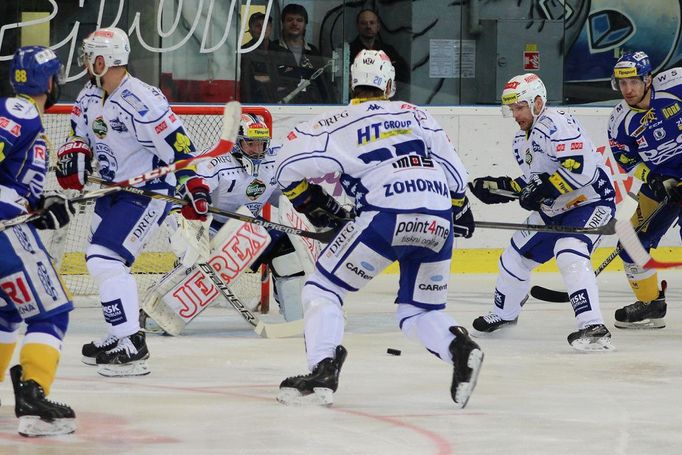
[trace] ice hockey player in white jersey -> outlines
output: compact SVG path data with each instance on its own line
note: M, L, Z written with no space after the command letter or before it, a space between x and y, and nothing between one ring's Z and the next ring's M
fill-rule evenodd
M351 68L353 99L348 107L301 124L289 133L277 158L276 181L296 208L318 227L329 226L339 229L338 234L319 255L314 272L307 278L302 295L305 325L305 347L310 374L287 378L281 383L277 401L287 404L300 401L304 396L330 406L338 386L339 374L348 352L341 344L344 330L343 301L347 293L358 291L394 261L400 262L400 280L396 298L396 323L407 337L419 342L430 352L453 367L451 396L458 407L464 407L473 391L484 354L467 333L445 310L454 236L470 237L474 229L474 222L465 193L468 174L444 130L427 112L411 104L388 100L395 92L395 72L389 58L383 51L363 50L357 56ZM342 187L355 202L355 220L344 224L349 214L318 185L306 181L331 172L339 173Z
M79 94L71 114L71 137L59 150L58 181L63 188L80 190L86 182L93 156L97 160L99 173L104 180L115 182L131 178L156 168L191 156L195 148L183 127L181 119L171 110L166 99L159 90L130 75L127 70L130 47L127 35L119 28L103 28L95 31L83 41L81 63L87 70L90 80ZM108 327L108 334L103 339L83 345L83 362L98 366L98 373L107 376L143 375L150 372L146 361L149 355L144 334L140 330L137 285L129 270L147 242L152 238L170 209L168 202L124 192L120 192L97 200L90 230L91 234L86 252L86 264L90 274L98 285L103 314ZM190 168L141 184L142 188L165 194L174 194L176 190L191 202L181 212L188 218L205 218L210 200L206 183Z
M253 216L259 216L264 205L269 202L276 208L281 192L274 183L275 158L280 146L270 146L271 131L263 116L255 113L242 113L236 144L231 153L200 162L197 166L197 174L208 183L213 208L235 212L241 207L247 207ZM270 241L257 256L250 267L253 271L258 270L261 264L268 264L272 270L276 301L285 320L290 321L301 319L303 315L300 298L304 277L303 266L288 235L278 230L268 230ZM179 265L148 292L144 299L143 306L147 316L154 320L167 333L174 335L217 298L217 293L211 294L207 292L196 311L191 311L179 302L175 291L180 283L187 280L198 280L192 275L196 268ZM198 229L194 223L185 223L176 219L177 215L171 214L168 221L173 233L171 240L174 245L173 249L183 263L187 262L187 255L202 256L191 251ZM228 243L233 244L231 236L217 245L215 241L216 235L231 219L214 213L210 225L210 236L213 240L209 258L218 253ZM148 324L145 319L146 327L153 328L153 324ZM187 230L183 234L175 230ZM232 220L233 225L239 221Z
M67 224L75 210L61 194L43 194L49 160L49 141L44 132L41 117L43 110L57 101L63 68L58 58L51 49L40 46L25 46L16 51L9 65L10 81L16 97L0 98L0 222L26 214L29 210L44 209L44 213L32 222L16 225L0 231L0 381L4 380L19 338L19 332L22 321L26 323L26 329L20 349L18 363L9 370L15 394L15 413L19 420L18 432L24 436L46 436L72 433L76 428L74 411L68 406L47 399L57 371L64 337L69 326L69 313L73 308L71 296L63 286L36 229L57 229Z
M502 93L503 115L514 118L520 128L513 139L513 156L521 168L522 175L515 179L505 176L475 178L470 186L474 195L487 204L505 203L518 198L522 207L531 212L526 221L531 224L596 227L607 223L615 212L614 189L602 158L575 118L559 110L548 108L546 87L536 74L523 74L513 78L506 84ZM568 335L568 343L577 350L608 350L612 348L609 332L605 325L600 309L598 289L590 258L598 238L594 235L518 231L512 236L511 242L500 258L492 312L473 321L474 334L484 335L515 324L530 290L530 274L533 269L555 257L569 296L575 314L578 330ZM508 196L499 194L495 190L502 190L517 194Z

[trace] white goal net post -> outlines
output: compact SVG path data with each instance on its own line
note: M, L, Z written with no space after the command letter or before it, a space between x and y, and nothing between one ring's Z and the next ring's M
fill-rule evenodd
M87 273L85 262L85 251L90 235L90 223L94 209L94 199L84 204L78 204L77 214L66 228L56 231L41 231L43 240L68 288L76 296L89 296L98 294L97 286ZM132 270L137 282L140 295L152 284L173 268L176 258L170 248L168 231L164 225L160 228L158 233L146 246L142 254L137 258ZM173 111L182 118L185 129L190 136L197 150L204 150L214 145L219 138L222 126L223 106L189 105L172 106ZM236 295L245 302L253 301L256 297L261 312L269 312L270 282L267 267L263 265L258 273L243 273L231 287ZM43 124L49 139L53 145L50 155L50 169L54 168L56 161L56 149L62 144L69 134L72 105L61 104L52 107L43 117ZM270 112L262 107L242 106L242 112L261 115L272 132L272 118ZM59 189L54 172L50 171L47 179L46 190ZM261 215L270 220L270 206L266 204ZM85 189L93 189L97 186L89 186Z

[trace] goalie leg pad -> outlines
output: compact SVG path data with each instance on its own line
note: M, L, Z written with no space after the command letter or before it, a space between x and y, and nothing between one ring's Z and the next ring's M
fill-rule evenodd
M188 275L193 269L186 269L183 265L179 265L163 276L160 281L151 285L147 290L142 300L141 306L143 310L150 318L154 320L163 331L170 335L175 336L179 335L186 325L186 321L163 299L168 294L179 284L185 280Z
M279 251L284 254L271 258L271 266L274 276L275 296L280 308L280 312L286 321L291 321L303 318L303 311L301 301L301 296L303 285L305 280L304 273L299 257L292 247Z

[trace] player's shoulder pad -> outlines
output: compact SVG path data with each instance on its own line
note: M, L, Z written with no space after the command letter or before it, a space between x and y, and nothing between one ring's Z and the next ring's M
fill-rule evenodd
M143 82L135 77L129 76L121 90L120 95L122 100L125 105L129 106L130 110L134 117L148 121L153 120L157 118L169 109L169 104L164 94L157 88Z
M407 102L399 101L392 101L391 104L392 108L398 111L407 111L412 113L419 124L426 123L435 123L435 121L431 115L424 109L416 105Z
M680 87L682 84L682 68L678 67L669 69L658 74L653 78L652 85L656 91L666 91L672 89L677 88L677 91L681 91L682 87Z
M16 120L23 121L28 121L40 118L39 117L39 113L34 104L25 98L19 97L6 98L3 108L0 113L11 117Z
M344 120L350 118L350 112L348 108L329 113L328 112L315 117L309 121L301 124L297 127L300 131L312 135L316 135L334 130L342 124Z
M565 123L565 118L562 112L552 109L547 108L538 118L533 128L532 134L537 131L542 133L547 136L551 136L559 130L559 126Z
M617 131L623 123L626 117L631 110L624 99L616 105L613 109L610 115L608 122L608 129L613 132Z

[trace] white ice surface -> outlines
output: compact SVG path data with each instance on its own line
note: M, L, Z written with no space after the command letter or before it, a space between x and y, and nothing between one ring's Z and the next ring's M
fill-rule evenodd
M287 376L307 372L301 339L268 340L259 338L239 316L227 308L210 308L178 338L149 335L151 374L145 377L112 379L99 376L94 368L80 363L80 345L104 334L101 310L93 304L74 310L51 399L69 403L76 410L78 429L74 435L30 440L17 435L9 376L0 385L0 454L383 454L554 454L682 454L682 275L679 271L660 274L669 281L667 328L655 331L624 331L612 327L614 309L633 301L623 273L605 273L600 276L602 309L613 336L616 352L583 354L571 350L565 337L576 328L570 304L543 303L530 299L515 328L506 334L479 341L486 355L476 391L464 411L455 409L449 395L451 368L402 336L395 323L393 303L396 277L379 277L360 293L352 296L346 304L348 318L344 343L349 352L333 407L286 407L274 401L279 382ZM448 311L465 327L490 309L494 275L455 276L451 278ZM534 283L561 290L560 277L555 274L535 274ZM386 355L388 346L403 351L401 356ZM278 315L271 313L267 321L278 321Z

